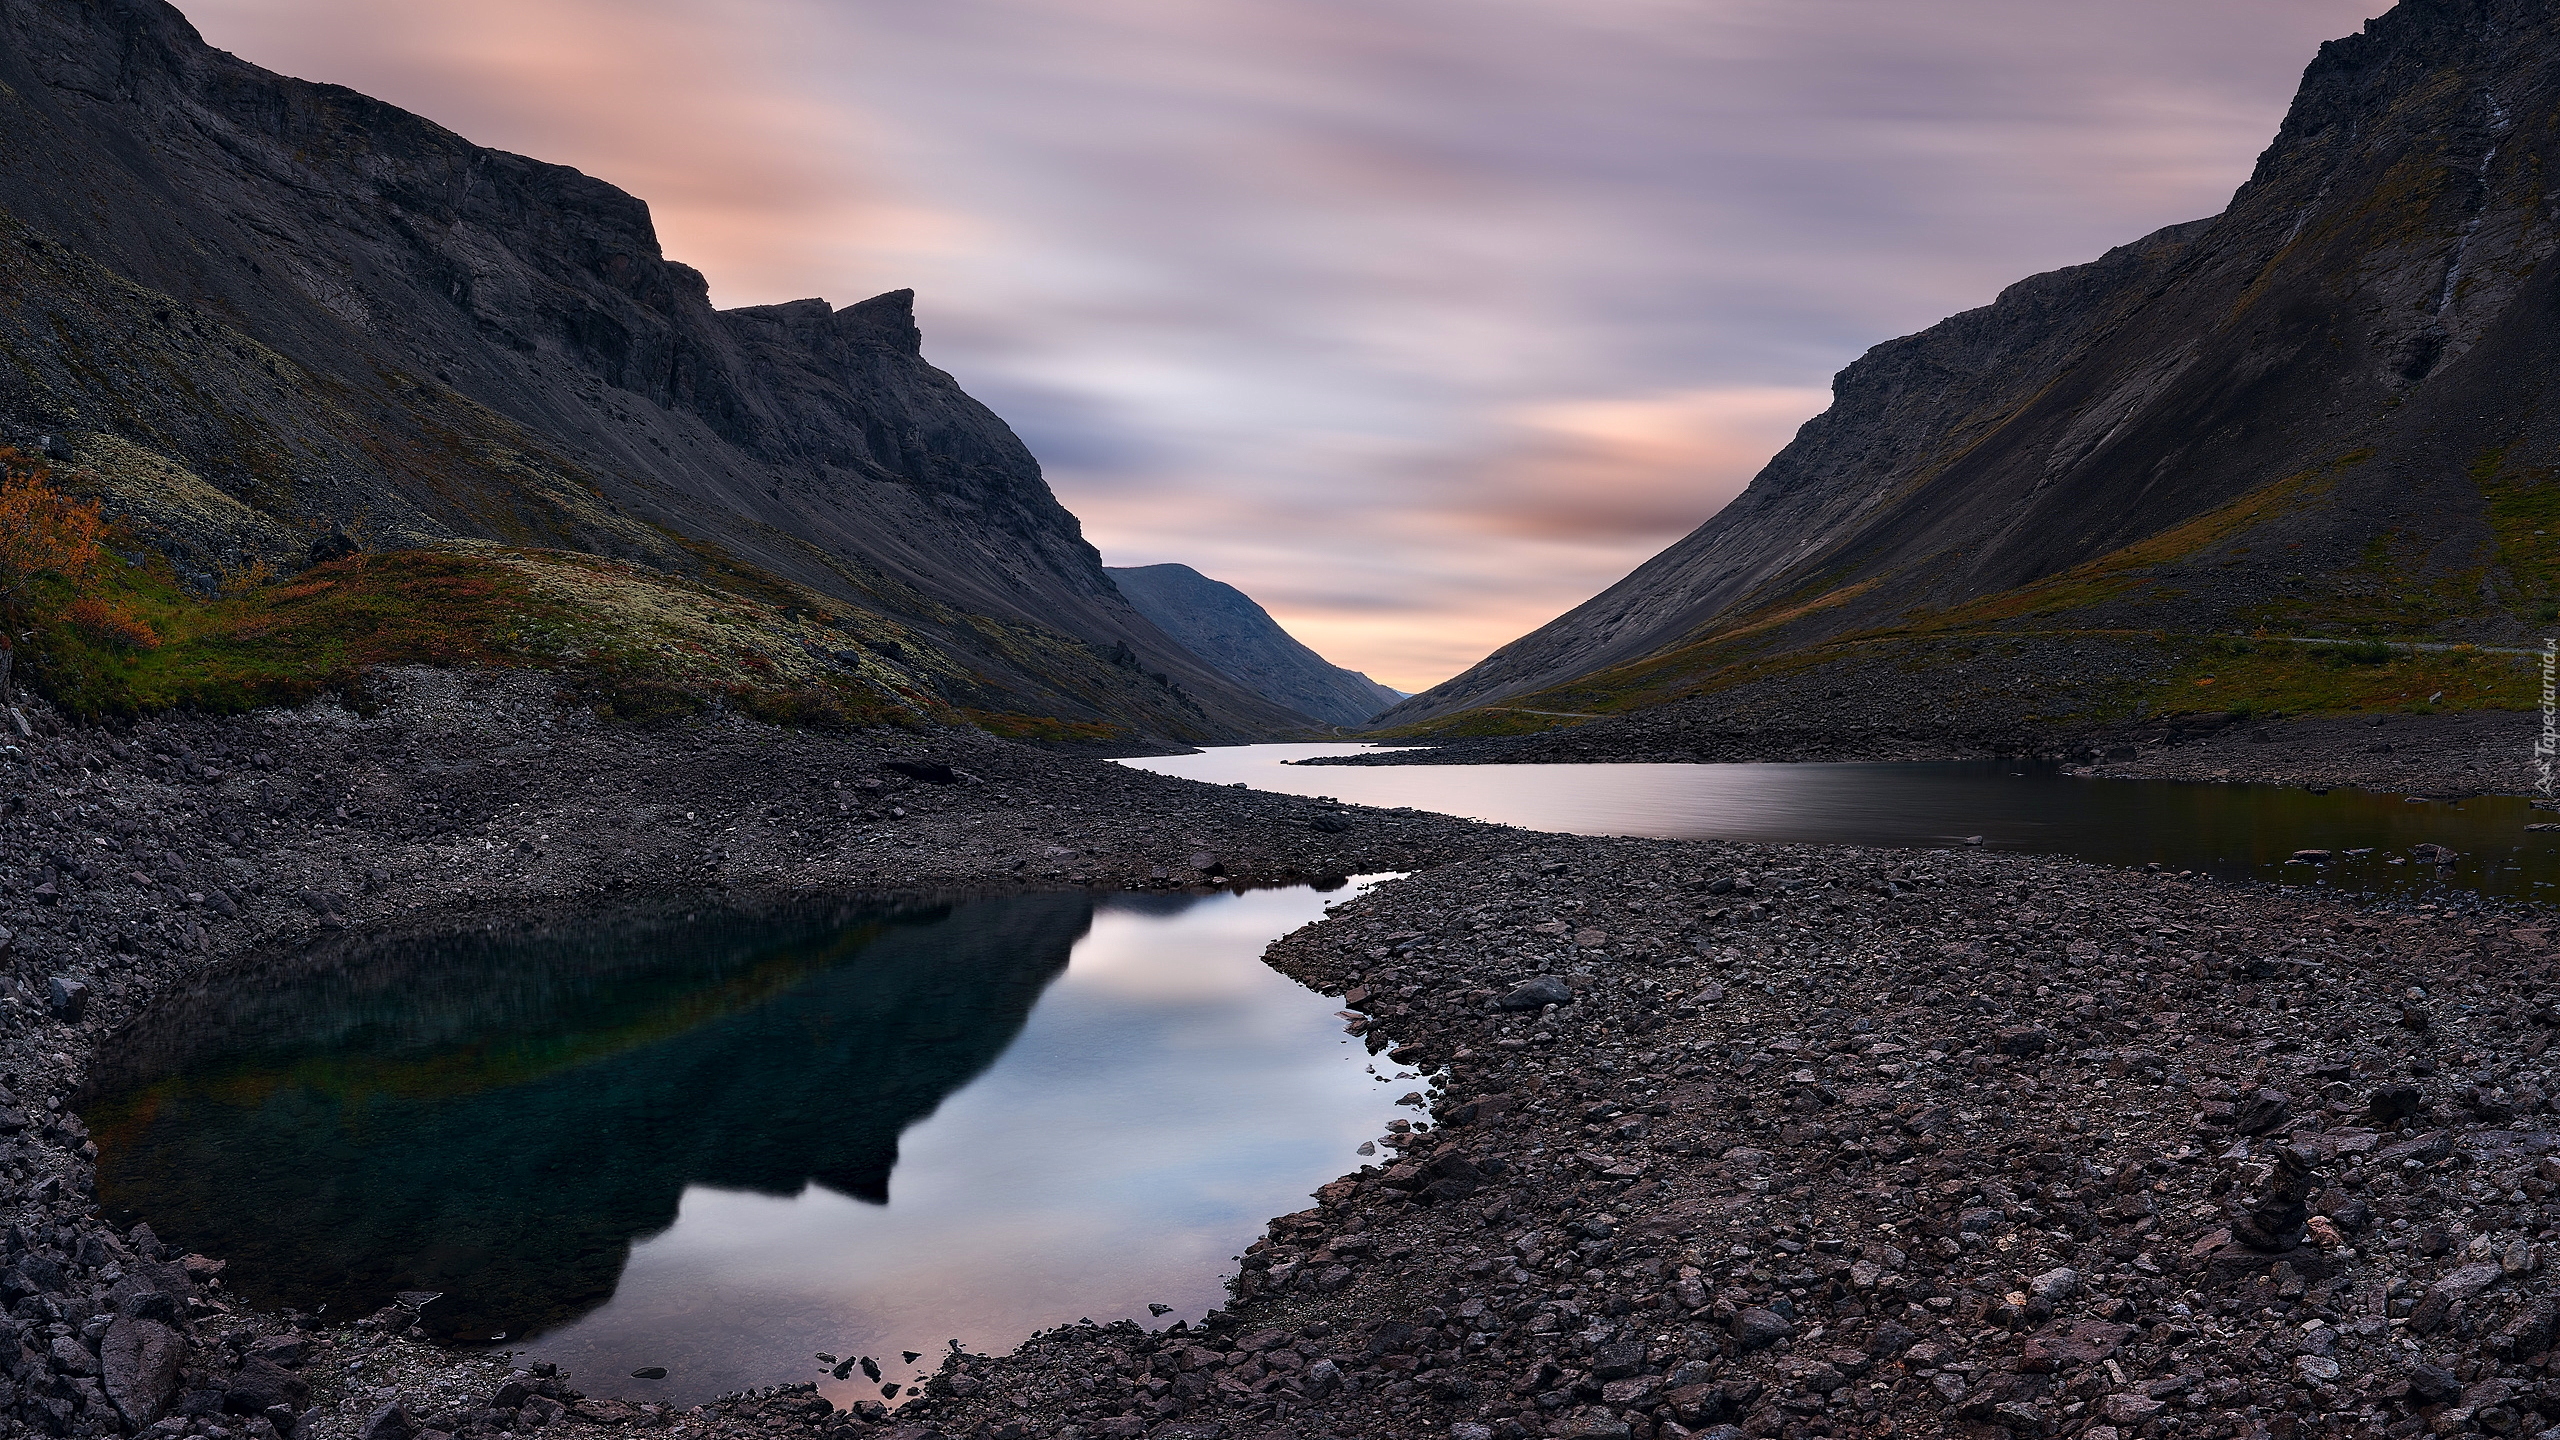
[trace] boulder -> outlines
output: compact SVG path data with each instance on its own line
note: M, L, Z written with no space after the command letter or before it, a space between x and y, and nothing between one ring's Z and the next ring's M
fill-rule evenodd
M1530 1011L1542 1009L1548 1004L1565 1005L1573 1003L1574 995L1568 984L1557 976L1541 975L1524 982L1493 1002L1494 1009L1506 1011Z
M88 982L74 977L53 976L48 983L47 1008L54 1018L65 1023L77 1023L84 1017L92 992Z
M420 1428L401 1403L396 1400L373 1411L359 1433L359 1440L412 1440Z
M258 1415L280 1405L298 1413L309 1401L309 1387L301 1378L272 1360L254 1356L245 1361L226 1386L222 1399L223 1408L232 1414Z
M1790 1321L1768 1309L1753 1306L1738 1312L1731 1321L1731 1331L1737 1343L1746 1351L1761 1349L1789 1338L1796 1332Z

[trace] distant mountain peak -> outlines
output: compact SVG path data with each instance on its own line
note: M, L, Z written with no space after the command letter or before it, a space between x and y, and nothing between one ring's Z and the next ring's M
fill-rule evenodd
M1106 567L1106 571L1139 612L1211 667L1261 696L1334 725L1359 725L1403 697L1357 672L1335 666L1287 633L1261 606L1235 587L1206 577L1187 565L1169 563L1139 567Z

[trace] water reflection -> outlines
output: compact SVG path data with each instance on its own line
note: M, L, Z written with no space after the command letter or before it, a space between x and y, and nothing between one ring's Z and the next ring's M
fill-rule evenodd
M1320 999L1257 963L1264 943L1319 914L1324 898L1303 889L1098 905L1082 894L819 906L778 913L662 914L515 932L340 944L154 1010L106 1063L83 1110L99 1141L101 1197L123 1218L148 1218L166 1239L234 1261L228 1276L259 1302L364 1313L403 1289L445 1292L425 1313L447 1338L535 1337L530 1353L570 1364L589 1391L690 1401L738 1387L823 1377L810 1356L939 1351L948 1339L1006 1347L1042 1324L1148 1315L1149 1301L1195 1316L1220 1300L1220 1275L1262 1221L1356 1162L1350 1150L1389 1119L1392 1099ZM879 1393L858 1372L827 1385L841 1400ZM673 1372L663 1383L623 1378L651 1364Z
M2516 899L2547 898L2560 879L2560 835L2526 832L2527 823L2559 819L2514 796L2413 802L2400 795L2268 785L2084 779L2055 765L2014 762L1486 765L1379 767L1300 767L1283 762L1369 749L1344 743L1246 746L1122 762L1163 773L1380 806L1406 806L1535 829L1585 834L1916 847L1956 846L1977 835L1986 847L2067 855L2098 862L2382 891L2425 892L2451 888ZM2412 862L2411 851L2425 841L2461 852L2450 867ZM2301 849L2330 849L2338 858L2325 867L2284 863Z

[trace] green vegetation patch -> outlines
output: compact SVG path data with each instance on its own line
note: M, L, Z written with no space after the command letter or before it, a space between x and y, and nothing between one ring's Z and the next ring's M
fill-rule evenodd
M531 628L564 628L573 618L504 571L470 556L399 552L338 560L287 580L249 586L207 601L188 595L163 575L128 565L104 578L104 594L67 598L59 617L29 642L29 661L52 698L77 714L129 714L181 706L223 712L306 701L324 692L361 695L364 672L383 665L491 666L526 663L521 637ZM148 645L120 639L81 617L102 612L118 613L153 636Z
M2149 713L2162 716L2233 711L2266 715L2287 715L2446 710L2528 710L2538 705L2538 674L2531 656L2485 652L2466 646L2424 650L2372 641L2336 645L2234 637L2204 641L2149 692Z
M825 729L914 724L936 716L933 700L818 661L795 625L717 592L579 556L473 547L358 554L279 580L255 580L206 599L178 587L163 565L113 565L79 594L61 580L41 586L30 609L40 619L19 644L24 669L58 705L80 716L131 715L175 708L231 713L335 694L361 708L367 701L367 676L386 665L533 669L558 673L565 691L610 717L640 723L669 722L732 708L776 724Z
M969 722L1001 738L1025 742L1084 744L1112 743L1130 738L1133 733L1126 727L1105 722L1068 720L1052 717L1005 712L964 709L959 714Z

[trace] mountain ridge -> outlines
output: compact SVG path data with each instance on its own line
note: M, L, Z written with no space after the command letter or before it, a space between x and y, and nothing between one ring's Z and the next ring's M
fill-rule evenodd
M1839 374L1831 408L1805 426L1734 503L1599 596L1378 719L1380 727L1503 726L1495 705L1608 714L1679 702L1719 714L1780 683L1821 702L1808 672L1857 673L1880 708L1947 686L1846 657L1965 637L1974 691L2014 696L2017 713L2041 722L2220 708L2238 692L2280 709L2301 700L2302 687L2275 674L2301 657L2218 653L2211 637L2244 634L2515 645L2559 595L2549 539L2527 523L2548 508L2560 440L2530 381L2559 358L2532 319L2560 285L2544 173L2556 147L2545 58L2560 48L2553 16L2520 0L2407 0L2357 35L2323 45L2275 139L2223 213L2166 228L2090 263L2019 281L1990 305L1874 348ZM2088 649L2127 654L2145 634L2139 677L2066 702L2037 696L2050 661L2031 636L2069 633ZM2484 677L2496 704L2522 703L2513 676Z
M1196 661L1128 606L1012 431L923 358L908 291L837 309L818 299L718 312L698 271L663 257L644 202L579 171L473 145L433 122L344 88L280 77L206 45L180 13L156 0L0 0L0 415L0 438L58 437L92 486L204 589L232 568L294 564L313 533L352 528L388 548L473 541L594 554L694 577L865 614L921 665L880 658L833 677L961 706L1065 718L1182 740L1270 736L1302 723Z

